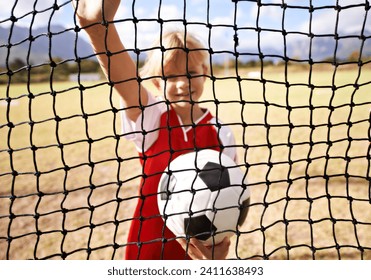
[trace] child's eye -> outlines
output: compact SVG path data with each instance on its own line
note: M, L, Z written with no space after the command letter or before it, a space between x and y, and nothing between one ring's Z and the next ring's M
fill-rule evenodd
M187 76L193 77L198 75L198 72L196 71L189 71L187 74Z

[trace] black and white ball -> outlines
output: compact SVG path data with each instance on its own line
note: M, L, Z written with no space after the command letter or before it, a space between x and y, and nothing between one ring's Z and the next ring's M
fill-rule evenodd
M224 154L214 150L207 149L201 151L188 153L180 156L172 161L164 172L160 180L158 190L158 203L159 211L162 216L167 227L178 237L194 237L206 243L206 245L218 244L227 236L232 236L246 219L249 203L250 193L249 189L244 182L245 174L241 169L233 160Z

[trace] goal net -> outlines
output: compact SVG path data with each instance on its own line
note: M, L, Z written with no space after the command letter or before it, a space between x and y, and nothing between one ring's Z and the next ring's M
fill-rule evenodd
M247 185L251 193L248 215L244 224L233 233L228 259L371 259L371 186L370 182L371 118L371 25L370 2L366 0L293 1L289 0L203 0L199 1L165 0L152 1L126 0L121 3L114 22L129 53L139 69L152 49L150 44L168 30L176 29L197 35L204 44L209 57L210 71L207 75L200 106L207 108L233 130L238 164L245 173ZM14 0L3 2L0 14L0 259L123 259L133 212L140 194L139 188L143 173L138 152L121 129L121 114L124 110L112 84L102 75L97 59L84 30L79 26L71 0ZM155 91L149 78L137 81Z

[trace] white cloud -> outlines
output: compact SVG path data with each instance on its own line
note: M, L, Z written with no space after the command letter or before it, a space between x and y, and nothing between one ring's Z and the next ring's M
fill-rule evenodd
M161 25L157 21L159 15L165 21L163 25L164 31L172 29L185 29L182 22L184 10L184 1L163 0L160 7L160 0L122 0L115 19L127 20L117 24L118 29L126 48L134 48L135 44L140 49L149 48L154 40L159 37ZM215 50L232 50L234 46L233 36L234 32L232 27L235 19L234 9L235 5L229 0L187 0L186 18L188 22L199 23L187 25L187 30L198 35L207 47L209 36L209 29L205 26L208 16L213 27L211 29L211 47ZM34 8L35 1L25 0L11 1L2 1L2 6L0 10L0 22L9 18L14 7L14 14L18 19L17 25L29 26L33 17L31 13L34 9L38 11L35 17L34 27L48 24L52 10L42 11L49 8L54 4L55 0L38 0ZM238 28L247 27L248 29L238 31L240 49L257 48L257 34L253 29L256 25L258 5L250 1L242 1L238 3L237 18ZM338 31L339 35L344 35L345 33L360 34L365 16L365 7L354 7L349 5L364 4L364 0L339 0L339 4L344 8L339 12ZM312 30L313 34L331 34L335 33L337 11L332 8L329 9L318 9L313 12ZM309 32L309 11L301 9L289 8L286 12L285 24L289 27L288 31L294 31ZM260 7L259 27L280 30L283 10L280 6L264 6ZM67 27L73 27L73 10L71 4L69 2L54 13L51 24L62 24ZM282 40L282 34L278 32L264 32L260 41L265 48L279 44ZM336 5L337 0L311 0L314 6ZM309 1L285 0L286 4L303 6L308 5ZM133 2L135 16L141 21L136 25L129 19L133 19ZM263 3L270 3L281 4L283 0L264 0ZM57 0L58 5L65 4L67 0ZM365 26L370 26L371 16ZM2 23L3 26L12 23L8 21ZM165 22L174 19L180 20L176 22ZM207 3L211 5L207 12ZM135 32L135 26L137 29L137 36ZM367 31L367 37L371 31Z
M164 20L178 19L182 19L183 17L183 9L180 8L174 5L162 5L160 9L160 17Z
M121 38L127 48L134 48L135 46L140 49L150 48L153 42L160 34L161 25L157 21L159 18L159 14L158 7L154 6L146 8L139 6L135 8L135 15L139 20L139 22L135 24L131 21L127 21L122 23L118 23L117 27ZM170 20L177 19L181 20L183 18L182 11L174 5L162 5L160 11L160 18L164 20L163 31L165 31L178 28L184 25L180 22L165 22ZM121 6L115 19L132 19L132 12ZM135 29L137 30L135 34Z
M60 24L71 26L73 21L72 9L71 4L65 5L66 1L64 0L40 0L36 1L24 0L20 0L16 1L3 1L0 11L0 21L3 21L4 26L10 25L12 22L9 20L12 15L17 18L16 25L23 26L30 26L33 20L32 26L35 27L46 26L49 22L52 15L51 24L55 23ZM70 14L71 12L70 18L66 21L66 13L67 9ZM54 11L53 8L54 3L61 7ZM32 12L36 12L35 16Z
M358 6L346 7L349 3L350 5L350 0L343 0L338 3L345 7L339 12L332 8L321 10L314 11L312 15L313 16L311 25L312 29L312 33L317 34L334 34L336 30L340 36L351 34L355 35L359 35L362 29L363 24L365 19L365 11L364 7L356 7ZM300 31L305 32L309 32L309 28L310 24L309 20L304 21L306 22L301 23ZM351 0L353 4L358 0Z
M338 27L339 31L340 32L344 34L349 34L349 33L358 35L361 33L362 27L364 23L366 14L365 11L364 7L355 7L353 8L345 9L341 10L340 14ZM367 23L365 26L367 27Z
M205 3L205 0L192 0L190 1L192 5L200 5L202 2L202 4Z
M134 25L131 21L117 24L120 35L124 43L127 48L134 48L135 44L139 49L143 49L151 47L154 40L159 37L161 25L157 21L159 15L164 21L162 27L164 32L172 30L184 30L185 27L182 21L184 17L183 12L183 8L171 4L167 5L163 4L160 9L154 5L149 7L143 7L138 5L135 9L135 16L139 19L146 19L136 24L137 32L136 36ZM209 30L206 26L206 15L191 12L186 15L187 21L193 23L186 26L188 32L190 32L194 34L207 46ZM233 29L230 27L212 27L211 34L212 47L216 49L226 49L225 45L229 44L228 50L233 44ZM233 16L226 16L222 17L213 17L210 22L211 24L216 25L220 24L233 25ZM116 18L132 18L132 14L126 10L126 12L120 11ZM205 24L193 24L201 22Z

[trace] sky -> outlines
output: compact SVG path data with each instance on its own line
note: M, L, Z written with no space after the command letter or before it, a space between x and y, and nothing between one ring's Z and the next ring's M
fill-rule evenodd
M127 48L137 47L141 49L150 47L153 40L159 36L160 26L155 20L160 16L164 20L185 19L193 24L187 24L187 30L196 34L206 46L210 45L214 51L229 49L233 49L234 45L233 36L235 32L232 27L236 23L239 29L239 49L256 48L257 44L257 33L252 29L258 27L272 31L263 31L260 38L262 46L269 47L281 42L283 37L281 31L283 27L288 32L295 32L287 38L293 40L302 36L296 33L300 32L309 33L309 30L316 35L333 34L336 30L340 36L349 33L359 35L366 19L366 26L371 26L371 9L367 15L364 7L355 7L359 4L364 4L366 0L260 0L264 5L259 8L256 1L238 1L236 12L236 3L229 0L122 0L115 19L124 20L116 25ZM35 28L48 24L49 20L53 24L59 24L68 28L75 26L73 9L69 0L1 0L0 17L0 26L6 26L12 23L9 19L12 14L18 18L17 25L22 26L30 26L31 22ZM169 29L184 29L184 25L180 22L165 22L163 26L165 31ZM147 21L140 21L136 26L130 21L124 21L133 17L133 13L139 19L147 19ZM337 1L341 7L352 7L343 9L339 12L332 8L325 7L336 5ZM311 15L306 7L310 6L310 2L316 9ZM282 2L290 6L285 11L285 17L281 6ZM209 30L206 26L206 22L212 24L211 35L209 38ZM50 7L57 3L59 9L54 11ZM364 35L369 36L371 32L369 29ZM37 10L36 16L31 12ZM86 35L81 33L82 38Z

